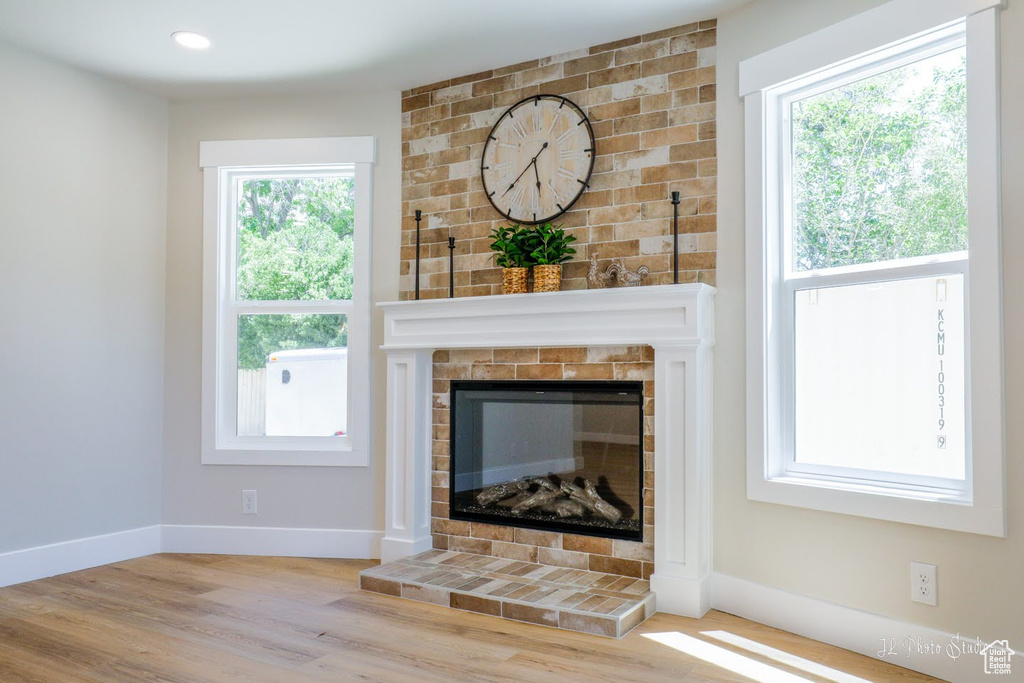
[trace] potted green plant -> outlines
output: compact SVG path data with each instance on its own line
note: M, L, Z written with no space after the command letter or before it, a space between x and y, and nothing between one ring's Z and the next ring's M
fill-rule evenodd
M492 241L490 247L495 254L495 264L502 268L503 294L527 293L529 268L532 264L529 246L527 242L527 230L518 224L509 226L502 226L493 230L491 234Z
M526 241L531 260L534 265L534 292L560 291L561 284L562 264L570 260L576 252L570 245L576 241L576 237L567 233L560 227L547 223L536 226Z

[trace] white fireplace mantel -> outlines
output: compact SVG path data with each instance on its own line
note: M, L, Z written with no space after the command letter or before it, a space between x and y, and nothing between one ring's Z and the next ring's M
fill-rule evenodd
M655 455L654 572L650 579L659 611L697 617L709 609L709 578L711 570L711 391L714 288L700 283L643 287L381 303L385 318L384 350L387 354L386 520L381 552L384 562L423 552L431 547L430 521L432 410L432 354L435 349L651 345L655 352Z

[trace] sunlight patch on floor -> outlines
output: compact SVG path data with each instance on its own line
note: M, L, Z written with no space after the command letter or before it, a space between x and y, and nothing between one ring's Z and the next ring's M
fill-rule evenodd
M718 646L677 632L642 634L647 638L718 667L763 683L811 683L810 680L787 672Z
M779 663L837 683L871 683L867 680L792 654L728 632L719 630L701 632L701 635L709 637L749 651L753 653L773 660Z

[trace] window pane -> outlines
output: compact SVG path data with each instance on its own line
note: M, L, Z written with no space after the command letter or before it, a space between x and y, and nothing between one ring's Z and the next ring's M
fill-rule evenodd
M965 473L965 375L963 275L954 275L800 291L795 294L795 388L795 462L963 480Z
M326 176L306 178L259 178L238 180L236 185L238 224L237 299L244 300L335 300L352 298L353 276L354 180L350 177Z
M792 103L790 112L792 133L792 269L802 271L967 250L966 52L962 47Z
M239 315L238 322L238 371L237 432L239 436L328 436L345 434L347 430L347 320L345 315L265 315Z

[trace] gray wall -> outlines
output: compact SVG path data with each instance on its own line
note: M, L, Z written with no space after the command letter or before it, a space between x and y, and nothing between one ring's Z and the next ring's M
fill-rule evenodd
M1018 418L1024 411L1024 359L1016 350L1024 333L1024 272L1017 265L1024 257L1024 196L1018 188L1024 167L1024 91L1021 87L1021 66L1024 62L1024 4L1012 1L1002 15L1002 143L1007 443L1009 507L1008 538L1000 539L748 501L745 494L744 201L743 110L737 91L737 67L739 61L879 4L877 0L816 1L812 0L759 0L720 19L718 33L719 244L716 305L715 452L715 568L722 573L863 610L974 637L1024 642L1024 507L1020 495L1024 488L1024 426ZM914 560L938 564L939 607L930 607L909 601L909 563Z
M165 101L0 44L0 292L0 531L0 552L152 525L160 523L164 269L167 105Z
M370 467L358 468L210 466L200 465L202 262L202 176L198 164L199 141L214 140L376 135L379 161L374 169L372 297L376 301L397 300L399 254L401 109L399 92L312 96L173 103L170 108L166 319L167 329L164 439L163 520L165 524L249 526L383 530L385 363L382 351L383 317L375 309L371 384L374 436ZM258 489L258 515L240 515L242 489Z

